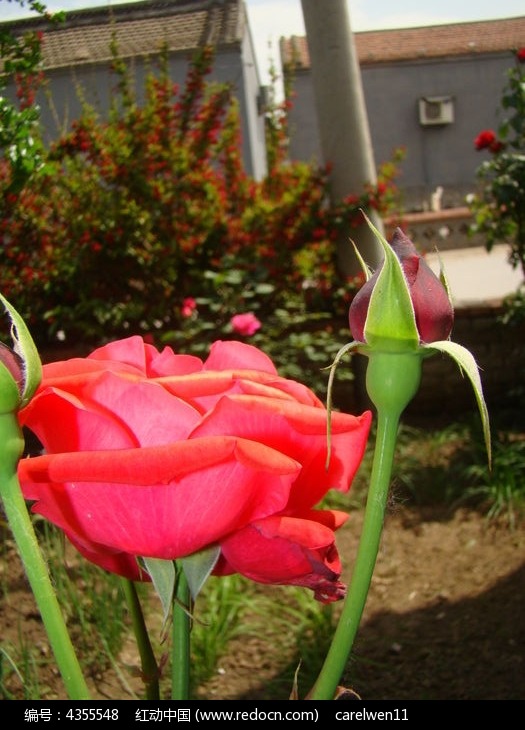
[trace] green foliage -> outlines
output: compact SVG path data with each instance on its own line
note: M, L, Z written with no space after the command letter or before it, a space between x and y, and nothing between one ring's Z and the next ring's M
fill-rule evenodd
M229 643L239 635L247 636L256 633L256 626L249 617L261 600L255 585L237 574L218 579L213 578L207 582L196 603L191 636L192 660L192 682L194 690L209 679L216 669L221 657L227 653Z
M12 642L2 642L0 649L0 699L18 699L14 685L20 686L23 699L37 699L42 696L39 681L38 662L31 644L24 635L22 627L20 625L16 644Z
M507 296L503 302L503 308L504 310L500 320L503 325L518 325L525 320L525 283L522 283L517 291Z
M523 434L513 434L509 432L499 432L499 437L494 446L494 454L493 467L490 472L483 466L478 449L475 450L471 464L466 467L464 473L470 484L465 496L482 504L485 508L489 519L502 517L512 529L515 525L517 520L525 515L525 439Z
M497 135L491 130L485 130L478 135L475 142L477 150L488 150L491 154L491 158L480 165L477 172L481 190L474 198L471 205L475 218L474 230L485 235L487 251L496 243L508 243L511 248L510 261L514 267L519 265L525 276L525 58L525 49L519 49L515 55L515 65L508 71L506 84L503 89L500 107L503 117Z
M33 32L25 34L22 38L13 36L9 31L0 28L0 56L3 60L3 68L0 74L0 93L12 79L16 86L17 103L0 94L0 178L0 189L6 194L18 191L37 168L42 165L44 150L39 138L39 110L34 104L34 94L41 80L39 69L41 58L40 48L41 35Z
M42 169L45 164L46 153L41 139L40 128L40 109L35 103L35 95L43 80L43 74L41 68L41 45L43 36L40 31L26 33L20 36L12 33L9 27L1 27L0 32L0 57L2 61L2 67L0 71L0 216L4 213L5 204L12 203L14 195L20 191L34 173ZM19 0L21 6L27 5L29 9L51 20L51 16L47 13L45 5L35 0L25 3ZM16 101L12 101L1 93L11 84L16 90ZM61 22L64 13L57 13L52 18L53 23Z
M298 310L334 313L334 301L342 312L357 282L341 281L336 270L334 241L339 227L359 216L358 206L387 206L392 202L395 165L385 166L379 184L335 208L327 206L327 172L310 164L287 162L279 145L274 151L269 175L259 182L245 174L240 156L238 108L229 85L206 82L214 58L207 47L195 56L184 87L179 89L168 77L165 57L146 79L145 102L139 106L125 66L115 51L114 67L116 87L108 119L104 120L88 105L69 133L53 144L46 159L46 168L15 194L11 191L0 226L1 289L23 315L40 346L59 339L92 344L135 333L170 340L205 334L209 337L226 329L233 314L256 310L265 327L276 311L285 312L292 323ZM185 301L192 299L198 305L189 323Z

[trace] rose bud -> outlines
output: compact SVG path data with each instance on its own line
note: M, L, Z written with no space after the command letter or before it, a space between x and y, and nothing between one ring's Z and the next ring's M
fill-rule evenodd
M0 414L14 413L29 402L40 381L41 375L41 365L39 356L30 334L23 320L18 313L6 299L0 293L0 305L3 305L11 324L12 348L0 343Z
M413 243L398 227L390 245L401 265L412 308L412 317L414 318L420 343L430 343L448 339L453 325L453 309L446 288L418 253ZM370 344L371 331L369 313L369 304L383 268L384 262L360 290L352 302L349 313L349 322L354 341ZM403 339L397 326L396 317L392 317L385 310L403 306L404 297L402 291L395 291L395 287L387 293L387 282L383 284L385 300L381 299L381 309L375 322L374 335L390 340ZM383 291L375 294L383 296Z
M13 378L19 388L20 392L22 392L24 379L23 368L23 360L18 354L2 343L0 343L0 361L7 369Z

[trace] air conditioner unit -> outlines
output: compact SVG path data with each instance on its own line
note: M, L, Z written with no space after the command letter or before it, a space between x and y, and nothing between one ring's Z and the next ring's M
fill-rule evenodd
M423 97L419 99L419 118L420 124L424 126L437 125L445 125L454 122L454 105L452 96L440 96L438 97Z

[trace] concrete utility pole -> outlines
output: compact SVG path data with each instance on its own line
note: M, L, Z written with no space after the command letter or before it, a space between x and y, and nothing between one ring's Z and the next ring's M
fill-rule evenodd
M330 179L332 200L339 200L350 194L361 194L365 183L376 183L376 170L363 93L360 70L346 0L301 0L309 51L316 106L324 161L333 165ZM348 230L339 243L338 256L341 273L352 276L362 271L349 240L354 240L367 264L374 269L382 259L381 250L375 238L366 225ZM382 223L376 212L369 216L376 227L382 231Z

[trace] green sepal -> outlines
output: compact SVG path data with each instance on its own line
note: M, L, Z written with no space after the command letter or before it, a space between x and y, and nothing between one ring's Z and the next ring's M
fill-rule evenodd
M174 596L176 580L176 567L174 561L152 558L139 558L139 564L143 567L150 577L156 592L161 602L163 610L163 623L166 624L172 605Z
M339 363L343 356L348 352L358 349L363 349L367 348L364 344L353 341L340 348L331 365L327 367L330 371L327 389L327 455L325 467L328 469L330 461L331 451L331 415L333 404L332 394L333 390L333 386L336 370Z
M482 423L483 431L489 466L491 468L491 436L488 410L486 404L483 393L482 385L478 367L474 357L467 349L460 345L449 340L432 342L431 344L421 346L430 351L435 350L449 355L457 364L461 372L466 374L472 385L479 410Z
M179 560L181 566L186 577L192 598L195 601L203 586L213 570L220 556L220 547L217 545L206 548Z
M438 257L439 264L440 268L439 273L439 279L445 290L447 294L451 306L453 309L453 301L452 294L450 286L448 279L446 275L444 264L438 251L436 250Z
M21 397L18 386L12 374L6 366L0 362L0 414L7 414L14 413L19 409Z
M359 262L363 271L366 282L370 279L372 275L372 271L368 265L367 265L354 241L351 242L354 248L355 255Z
M11 334L13 341L13 349L20 357L22 361L24 380L23 390L21 395L19 395L19 407L24 407L29 402L40 383L42 378L42 366L38 351L31 335L23 319L9 302L0 293L0 299L8 315L11 322Z
M405 277L401 263L393 250L386 240L375 226L366 218L368 224L376 236L383 249L385 258L370 298L364 329L364 334L366 342L371 348L397 352L418 350L419 342L419 335L416 323L415 314L408 284Z

